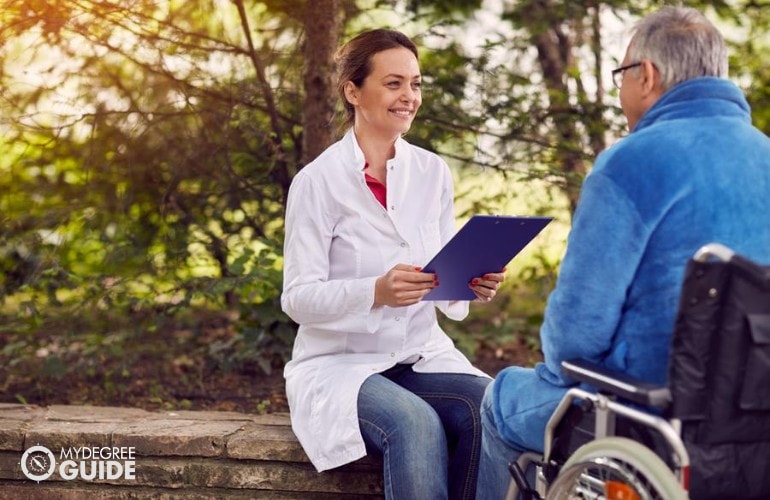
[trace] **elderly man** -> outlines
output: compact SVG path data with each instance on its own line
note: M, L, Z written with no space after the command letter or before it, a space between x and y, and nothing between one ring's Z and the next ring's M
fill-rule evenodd
M483 440L478 499L503 499L510 480L506 465L526 450L542 451L545 423L568 388L575 383L560 371L561 361L579 357L657 384L665 381L670 338L686 261L702 245L718 241L759 262L770 262L770 139L751 125L750 109L740 90L727 79L727 54L723 38L714 26L695 9L666 7L642 20L636 27L622 64L613 74L631 133L599 156L583 187L556 287L549 298L541 331L544 361L533 368L506 367L488 387L482 405Z

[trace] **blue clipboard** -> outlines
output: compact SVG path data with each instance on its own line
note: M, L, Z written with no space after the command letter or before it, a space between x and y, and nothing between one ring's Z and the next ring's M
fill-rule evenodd
M476 296L468 285L473 278L480 277L487 273L499 272L553 219L553 217L474 215L452 238L423 268L423 272L438 274L439 285L425 296L422 300L474 300Z

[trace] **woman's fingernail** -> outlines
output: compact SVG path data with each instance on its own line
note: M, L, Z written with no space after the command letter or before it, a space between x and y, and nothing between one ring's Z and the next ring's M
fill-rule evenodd
M489 276L490 275L486 274L484 276L483 274L483 279L485 280L489 280Z
M415 267L415 269L414 267L415 271L419 272L424 268L420 267Z
M471 285L477 285L479 282L479 280L475 278L471 281Z

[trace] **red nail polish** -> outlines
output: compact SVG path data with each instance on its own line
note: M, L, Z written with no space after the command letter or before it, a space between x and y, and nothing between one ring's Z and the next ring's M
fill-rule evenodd
M485 280L489 280L489 276L490 275L486 274L484 276L483 274L483 279Z
M471 281L471 285L477 285L479 282L479 280L475 278Z

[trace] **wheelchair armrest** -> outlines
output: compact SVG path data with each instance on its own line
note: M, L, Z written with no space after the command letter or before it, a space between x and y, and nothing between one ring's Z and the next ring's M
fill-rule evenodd
M565 374L578 381L597 388L601 392L609 393L638 404L650 406L664 410L671 402L671 393L667 387L645 382L620 372L613 371L601 366L583 359L574 359L562 362L562 368Z

